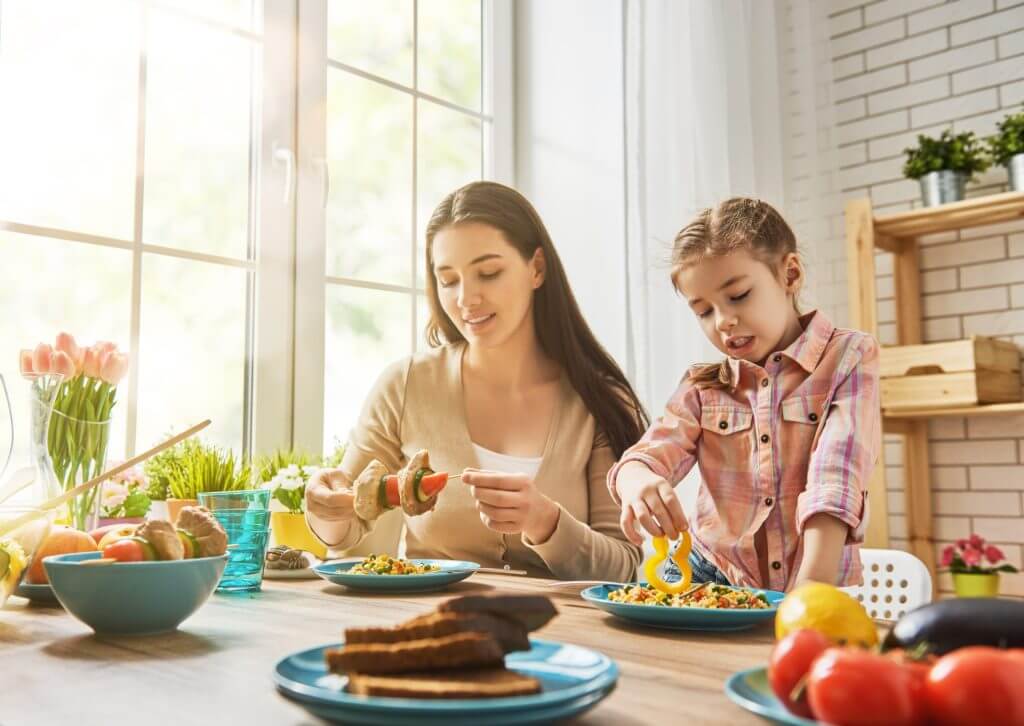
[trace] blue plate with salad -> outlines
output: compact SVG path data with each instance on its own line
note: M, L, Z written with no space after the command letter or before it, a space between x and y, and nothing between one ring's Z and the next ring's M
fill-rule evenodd
M382 555L371 555L361 561L335 562L324 563L313 568L314 572L327 581L355 590L378 592L405 593L438 590L469 577L481 566L476 562L435 559L418 559L408 560Z

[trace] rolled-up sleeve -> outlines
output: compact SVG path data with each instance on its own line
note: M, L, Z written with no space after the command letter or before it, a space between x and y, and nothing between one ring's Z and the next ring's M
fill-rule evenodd
M618 475L622 467L628 462L637 461L644 464L654 473L675 485L688 473L696 461L698 443L701 433L701 407L699 390L691 384L686 377L668 403L664 414L649 427L639 442L628 449L608 473L607 487L615 503L621 504L616 485Z
M848 353L850 363L839 368L846 373L835 389L818 441L811 453L805 490L799 495L797 506L797 532L802 535L806 523L814 514L825 513L840 519L849 526L848 543L853 544L863 541L863 530L860 526L865 510L867 488L881 445L881 415L879 393L879 352L877 343L869 336L864 336Z

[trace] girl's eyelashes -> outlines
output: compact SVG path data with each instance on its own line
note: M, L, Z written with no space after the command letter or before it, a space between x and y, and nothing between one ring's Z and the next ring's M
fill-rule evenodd
M740 302L747 298L752 290L752 288L741 294L729 297L732 302Z
M441 278L438 278L438 285L443 288L447 288L453 286L456 282L453 280L449 280Z
M701 312L697 312L695 311L698 317L701 318L706 318L711 315L713 311L712 309L708 309L708 310Z

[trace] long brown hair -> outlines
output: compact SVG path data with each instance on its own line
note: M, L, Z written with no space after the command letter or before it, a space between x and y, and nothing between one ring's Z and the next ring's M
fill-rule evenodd
M719 203L716 207L703 209L677 234L673 242L671 275L674 286L679 290L679 274L685 269L706 259L723 256L738 250L745 250L779 274L782 261L791 253L798 254L795 235L778 211L766 202L746 197L734 197ZM690 371L689 380L699 388L726 388L731 386L731 371L727 359L720 363L695 365ZM799 311L795 295L794 307Z
M617 458L639 439L648 423L647 415L623 372L594 336L582 315L550 236L537 212L527 199L514 189L494 182L480 181L465 185L445 197L433 212L426 229L426 286L431 315L427 328L427 340L433 347L464 340L463 336L442 309L433 268L432 246L435 236L444 228L467 222L482 223L499 230L525 261L529 261L539 247L546 261L544 283L534 292L533 321L542 350L565 370L570 382L606 437Z

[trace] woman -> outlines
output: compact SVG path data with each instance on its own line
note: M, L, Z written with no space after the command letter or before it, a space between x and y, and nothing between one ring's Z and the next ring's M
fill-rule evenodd
M373 526L354 515L351 483L374 457L394 473L419 449L428 449L434 470L465 473L442 491L434 511L405 519L407 556L461 559L564 578L632 580L641 554L619 531L617 509L606 488L605 477L616 458L641 436L648 419L621 370L596 340L583 319L549 235L532 205L515 190L492 182L474 182L452 193L435 209L427 228L427 293L432 315L427 331L432 350L393 364L383 373L366 402L339 469L324 471L306 487L307 520L315 534L334 549L352 548Z

